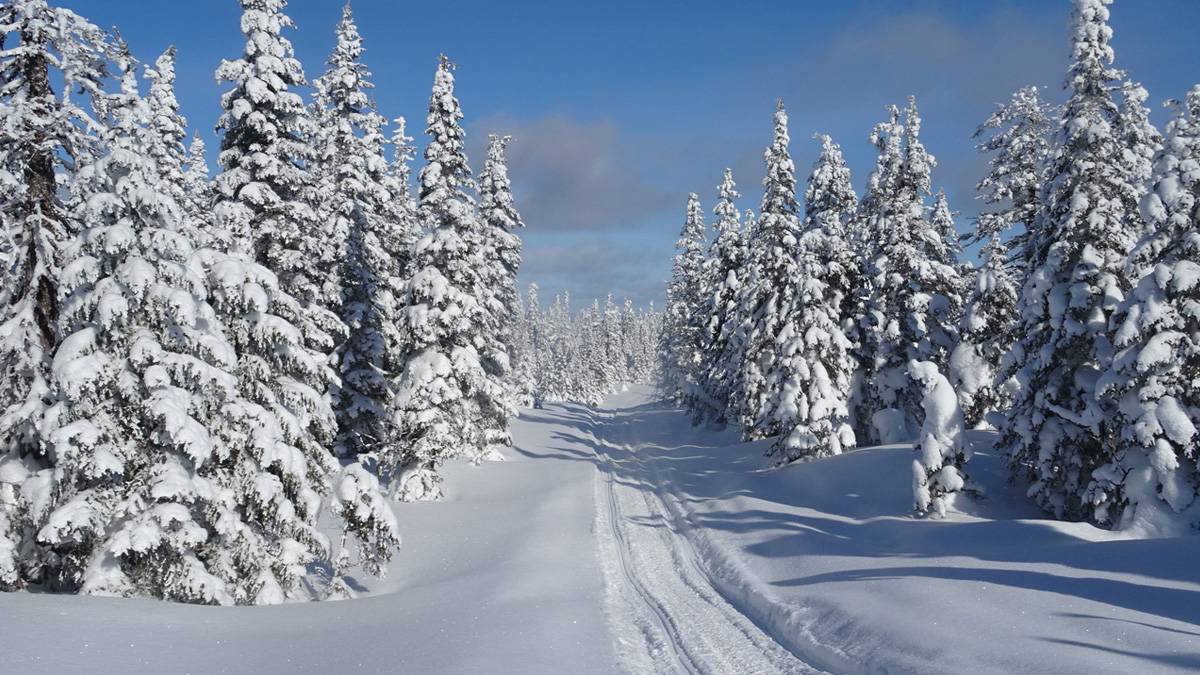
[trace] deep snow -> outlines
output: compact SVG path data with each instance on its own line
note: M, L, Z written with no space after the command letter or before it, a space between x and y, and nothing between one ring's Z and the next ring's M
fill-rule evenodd
M385 581L356 576L359 600L253 608L209 608L139 600L16 593L0 595L0 648L5 672L230 672L421 672L442 673L742 672L1177 673L1200 671L1200 536L1131 540L1084 525L1050 521L1024 500L1022 487L1006 485L987 432L968 433L975 454L966 471L987 490L980 503L955 497L945 520L912 517L911 447L886 445L774 470L763 454L771 441L739 444L734 433L690 428L685 414L651 404L646 389L612 395L600 410L567 403L522 412L506 462L446 466L445 502L396 505L404 544Z

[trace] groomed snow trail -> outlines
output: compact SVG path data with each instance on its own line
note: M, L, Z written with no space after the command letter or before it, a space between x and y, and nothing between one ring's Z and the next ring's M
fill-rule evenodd
M593 424L598 467L596 492L599 546L609 594L609 609L619 649L630 672L681 673L735 673L747 675L775 673L820 673L770 637L736 607L716 587L678 519L667 505L652 459L640 457L627 412L607 410L597 412Z

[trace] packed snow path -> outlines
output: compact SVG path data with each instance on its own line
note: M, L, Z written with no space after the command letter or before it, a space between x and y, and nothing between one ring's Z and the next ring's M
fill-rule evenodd
M652 458L639 453L639 427L634 425L637 408L598 411L595 418L597 462L596 494L599 546L609 592L610 611L620 650L629 668L638 672L676 673L819 673L760 628L724 595L690 540L686 517L663 490L667 487Z

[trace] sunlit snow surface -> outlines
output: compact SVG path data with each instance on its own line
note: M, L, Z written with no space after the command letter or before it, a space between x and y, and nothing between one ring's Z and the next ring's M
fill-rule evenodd
M650 404L647 390L637 388L611 397L599 412L576 404L523 411L507 461L446 467L446 502L396 505L404 544L387 581L356 575L359 600L252 608L206 608L145 601L16 593L0 595L2 672L193 673L352 672L445 673L721 672L732 661L759 672L916 673L1180 673L1200 671L1200 537L1128 539L1084 525L1049 521L1022 500L1023 486L1008 486L985 431L967 434L976 452L966 470L988 493L981 503L957 498L944 520L912 518L911 449L905 445L872 448L772 471L762 454L771 441L740 445L734 433L690 428L685 415Z

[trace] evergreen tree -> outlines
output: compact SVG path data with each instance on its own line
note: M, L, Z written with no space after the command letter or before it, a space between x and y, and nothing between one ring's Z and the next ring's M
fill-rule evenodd
M3 282L0 286L0 375L5 383L0 398L0 464L5 467L5 482L0 487L0 588L14 588L37 576L37 570L21 569L17 559L32 540L31 521L36 517L20 495L20 484L52 460L44 454L43 424L51 378L51 363L63 337L57 330L59 311L59 279L65 248L83 227L63 201L59 180L70 187L78 170L99 154L96 121L85 106L89 98L103 95L101 89L108 76L105 61L110 48L102 31L69 10L50 7L45 0L11 0L0 5L0 148L0 226L5 230L0 252ZM56 95L50 83L58 82L63 94Z
M995 154L989 161L990 171L976 186L980 198L992 208L976 217L975 231L966 237L968 242L985 241L982 252L983 265L970 279L966 294L966 307L960 327L961 341L950 356L949 375L958 395L968 428L980 425L989 411L1005 410L1010 404L1009 383L994 381L1004 359L1016 338L1017 300L1026 272L1026 246L1033 223L1042 206L1041 195L1053 147L1051 143L1059 109L1043 101L1037 87L1026 87L1014 93L1009 103L1000 105L975 133L977 151Z
M964 313L959 327L961 340L951 353L948 369L948 374L955 389L968 428L975 428L984 422L988 412L1006 410L1012 402L1008 383L995 380L1002 361L1015 339L1014 332L1020 288L1009 265L1007 243L994 234L982 249L982 267L971 276L966 296Z
M674 261L672 279L667 291L667 301L660 349L664 363L662 388L665 398L694 411L704 403L699 387L699 366L701 362L702 336L702 325L697 315L700 311L703 267L705 256L705 229L702 211L697 194L689 194L685 221L676 244L677 254Z
M975 147L979 152L995 154L989 161L990 171L976 186L980 200L994 208L977 216L975 231L966 239L969 244L1003 237L1013 258L1012 263L1019 265L1024 260L1023 245L1041 207L1041 192L1045 181L1047 165L1053 152L1052 139L1058 112L1056 108L1042 100L1037 87L1026 87L1014 93L1009 103L997 105L995 112L978 128L973 137L979 140ZM1018 273L1019 283L1024 273Z
M336 465L327 449L333 445L338 425L327 395L336 375L328 364L335 334L343 328L338 316L318 302L322 290L316 286L317 248L328 247L314 225L312 183L303 162L310 159L306 110L299 95L290 89L305 85L302 70L281 30L293 24L282 12L284 0L244 0L241 26L248 43L241 59L223 62L217 72L218 80L233 82L233 89L222 96L220 172L213 181L214 205L210 234L216 250L203 252L212 305L236 350L241 393L272 416L259 422L296 456L306 458L312 472L331 471ZM391 528L370 480L361 479L361 466L349 465L338 481L335 508L356 536L368 567L376 566L371 557L390 548Z
M1119 434L1096 398L1096 379L1112 365L1113 348L1107 323L1131 285L1123 266L1136 234L1128 224L1140 188L1129 183L1122 165L1123 149L1115 127L1120 112L1110 93L1121 74L1112 68L1107 0L1076 0L1071 19L1071 65L1066 84L1072 94L1065 106L1056 141L1058 152L1050 164L1043 196L1044 205L1033 224L1028 247L1028 278L1022 290L1016 342L1002 376L1015 376L1020 386L998 444L1007 454L1010 472L1031 479L1030 495L1043 508L1061 518L1099 517L1084 498L1094 470L1107 462L1106 440Z
M395 384L395 396L388 416L393 430L383 461L385 470L391 474L391 493L405 500L434 499L440 497L438 467L445 459L463 456L477 458L485 448L479 430L481 423L480 399L497 399L504 395L484 371L478 349L487 326L487 310L478 298L483 264L475 204L471 194L476 191L464 151L461 109L453 91L452 64L442 55L435 77L425 133L432 138L424 153L427 163L420 173L419 216L427 232L417 243L401 300L405 309L401 326L406 338L403 348L403 370Z
M241 59L223 61L216 74L219 82L231 82L234 88L222 95L218 129L223 131L218 162L221 170L214 180L216 195L215 215L232 236L229 246L278 275L281 289L300 302L304 311L297 319L308 347L328 355L344 329L333 310L334 302L321 280L328 270L321 270L322 251L328 251L336 233L319 229L313 207L313 180L306 168L312 157L310 119L297 89L307 85L300 62L294 58L291 43L280 34L283 27L294 28L293 21L282 12L287 0L240 0L243 11L241 27L247 42Z
M1200 254L1200 172L1200 88L1191 89L1183 106L1176 103L1176 117L1167 125L1165 143L1157 155L1150 190L1141 203L1141 211L1150 227L1131 255L1131 267L1141 280L1114 316L1116 358L1099 386L1101 395L1114 398L1112 435L1106 438L1106 461L1093 472L1086 498L1094 507L1097 521L1128 525L1136 521L1156 523L1155 513L1163 501L1177 512L1193 503L1200 480L1196 469L1200 398L1196 375L1200 372L1200 302L1196 260Z
M822 153L814 166L804 197L805 224L798 243L798 287L790 302L783 307L784 321L776 341L780 351L767 380L782 382L774 408L780 435L768 454L781 454L780 461L834 455L856 443L848 422L848 402L854 367L851 344L840 326L840 314L856 274L856 258L845 239L846 227L857 203L839 148L825 135Z
M798 276L798 241L801 227L793 164L789 151L788 119L781 100L776 114L773 144L764 152L767 174L763 182L765 188L759 216L750 233L745 283L739 296L739 314L744 334L744 351L739 360L741 389L736 399L735 407L739 412L744 439L750 440L778 434L781 429L774 413L783 383L779 378L769 378L779 353L777 343L785 320L784 311L794 300Z
M99 594L143 594L170 600L216 604L278 602L297 591L307 562L329 558L327 538L317 529L316 519L333 461L320 446L305 452L290 442L277 413L246 397L238 379L238 356L209 300L203 265L215 255L195 249L195 232L162 178L181 178L157 166L152 148L162 140L159 130L142 126L151 114L137 93L134 62L121 53L122 88L105 106L112 118L105 140L110 152L80 173L81 188L92 196L80 205L79 219L90 224L74 245L63 275L61 330L66 337L54 359L51 408L47 416L48 454L54 454L53 495L40 521L39 542L48 549L42 560L52 586ZM369 541L382 564L396 539L394 517L375 491L356 495L343 490L345 498L375 498L375 510L361 521L385 538Z
M490 135L487 161L480 179L480 233L484 265L480 272L482 284L478 292L487 310L487 321L481 357L485 372L502 395L482 398L485 440L484 456L493 459L500 458L500 449L511 445L512 441L509 431L509 420L516 415L517 394L513 376L513 359L516 349L516 330L514 321L521 302L515 286L521 259L521 241L514 230L524 226L516 210L503 151L511 138Z
M621 328L621 314L613 300L610 293L606 299L603 310L602 323L606 390L610 392L619 391L628 380L628 374L624 355L626 350L623 340Z
M864 271L870 292L856 312L859 333L860 393L856 432L869 433L874 440L884 442L914 437L923 416L920 391L906 373L909 360L932 361L944 370L957 335L954 329L961 303L952 218L943 197L932 210L924 204L930 194L931 170L937 163L919 141L920 119L912 97L902 127L896 107L890 107L889 121L877 126L871 137L880 153L860 210L860 235L869 242Z
M341 383L333 392L338 426L335 452L346 458L379 448L384 441L387 412L392 396L390 383L401 367L399 323L394 280L403 273L395 261L404 259L417 229L406 211L395 212L398 188L384 154L383 118L375 113L366 93L372 88L365 65L361 62L362 42L348 5L336 30L337 43L324 75L318 80L316 114L321 121L316 137L316 168L321 220L329 223L333 242L345 242L344 250L328 245L324 269L339 271L328 276L333 287L324 294L331 301L337 297L340 318L348 330L347 338L337 349L337 362Z
M729 383L736 380L735 373L739 369L736 357L734 332L739 326L737 295L744 281L744 267L747 257L746 233L734 200L741 197L732 178L732 171L726 168L722 184L718 188L718 202L713 211L716 221L713 226L714 234L703 268L704 285L700 315L706 322L704 336L706 346L702 353L702 382L705 395L712 403L710 413L712 421L724 422L728 417L731 396Z
M946 497L965 488L967 477L962 468L971 457L970 447L965 443L965 429L962 412L957 403L956 395L950 383L934 363L911 361L908 366L908 372L923 393L922 406L925 414L920 436L914 448L920 455L913 463L914 508L919 515L931 511L941 518L946 514Z
M196 131L187 149L186 162L187 166L183 178L185 201L181 206L185 211L189 220L201 228L204 237L211 239L212 235L211 229L213 204L215 196L206 159L206 146Z
M1155 155L1162 149L1163 136L1149 120L1150 110L1144 105L1149 94L1140 84L1127 81L1121 84L1122 102L1113 128L1121 150L1121 167L1127 183L1135 189L1139 201L1147 192L1152 175ZM1139 233L1146 231L1146 224L1139 211L1127 214L1128 223Z
M176 49L172 45L156 61L153 69L147 68L144 76L151 82L146 100L149 118L145 149L161 173L159 183L178 207L187 211L178 221L188 227L195 227L194 211L188 208L190 199L188 181L186 177L187 153L183 143L186 138L186 120L179 112L179 106L174 90ZM186 234L193 241L198 241L202 233L198 230Z
M540 309L537 284L531 284L528 290L528 306L526 312L526 321L529 344L529 357L531 362L532 406L539 409L545 399L551 379L550 370L550 355L546 332L546 322Z

